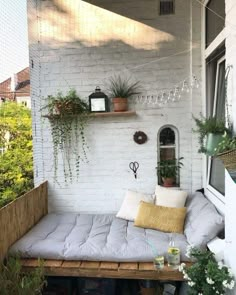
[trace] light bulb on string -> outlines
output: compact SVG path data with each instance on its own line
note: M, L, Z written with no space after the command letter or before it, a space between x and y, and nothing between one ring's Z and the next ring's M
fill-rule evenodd
M184 92L189 92L189 86L187 81L185 80L184 79L183 85L181 91Z
M194 86L197 88L199 88L199 82L195 75L193 75Z

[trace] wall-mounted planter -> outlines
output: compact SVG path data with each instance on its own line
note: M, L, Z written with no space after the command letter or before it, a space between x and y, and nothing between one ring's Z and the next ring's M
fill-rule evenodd
M223 139L223 134L221 134L209 133L207 137L206 146L206 154L210 156L214 154L215 150L218 146L219 144Z
M236 183L236 149L234 149L222 153L216 156L221 159L225 167L228 171L233 181Z

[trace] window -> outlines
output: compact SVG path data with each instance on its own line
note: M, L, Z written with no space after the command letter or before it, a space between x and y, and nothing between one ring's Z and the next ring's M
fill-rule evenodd
M225 0L211 0L207 3L206 8L206 47L208 47L212 41L216 38L219 33L223 30L225 22Z
M174 0L160 0L160 15L165 15L174 14Z
M179 157L177 148L178 146L178 133L176 128L172 126L163 126L160 130L158 136L158 161L171 160ZM179 174L176 180L176 184L179 185ZM162 182L160 178L158 178L158 183L161 184Z
M205 52L206 60L205 58L206 81L206 116L215 116L220 119L225 119L225 46L225 41L223 36L216 43L216 39L221 33L224 28L225 18L225 1L219 0L210 0L206 2L205 15L205 30L206 34L205 45L206 50ZM209 157L207 163L207 170L206 193L209 198L213 201L218 199L224 202L225 184L225 170L223 165L220 160Z

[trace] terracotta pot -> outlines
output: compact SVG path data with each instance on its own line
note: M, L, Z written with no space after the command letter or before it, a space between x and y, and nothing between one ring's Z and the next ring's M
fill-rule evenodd
M127 98L113 98L113 108L114 112L120 112L127 111L128 109L128 102Z
M170 187L174 186L175 180L175 178L171 177L173 178L166 178L162 177L163 185L165 187Z

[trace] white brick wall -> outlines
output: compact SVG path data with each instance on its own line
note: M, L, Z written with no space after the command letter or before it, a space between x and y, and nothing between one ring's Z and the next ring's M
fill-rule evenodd
M100 1L97 7L81 0L60 1L56 8L50 1L29 0L34 2L30 9L30 56L35 65L31 72L34 125L34 134L35 184L45 179L49 180L49 202L50 210L93 212L117 212L126 189L134 189L153 194L157 180L155 167L157 162L157 132L165 124L172 124L179 130L180 138L179 146L180 156L184 156L184 167L181 171L181 187L191 192L202 187L201 158L197 151L197 139L192 133L193 122L192 113L199 113L201 109L201 92L199 88L183 95L179 103L171 103L162 108L134 104L129 107L137 111L137 116L125 117L94 118L86 129L87 139L90 149L88 155L89 163L81 166L79 181L68 186L64 185L62 173L59 168L60 186L53 183L53 165L52 146L49 129L49 121L41 119L40 107L44 102L44 97L57 92L57 90L67 91L69 87L75 87L81 96L86 97L99 85L105 90L105 81L113 74L126 73L143 83L143 95L153 95L160 91L170 90L180 81L194 73L200 78L201 72L201 63L200 48L201 38L199 30L192 30L192 25L200 27L201 14L199 9L195 4L191 10L190 0L181 0L176 2L176 15L158 17L157 0ZM139 130L145 131L149 139L145 145L137 145L133 140L133 134ZM129 168L129 161L139 161L138 177L136 181Z

